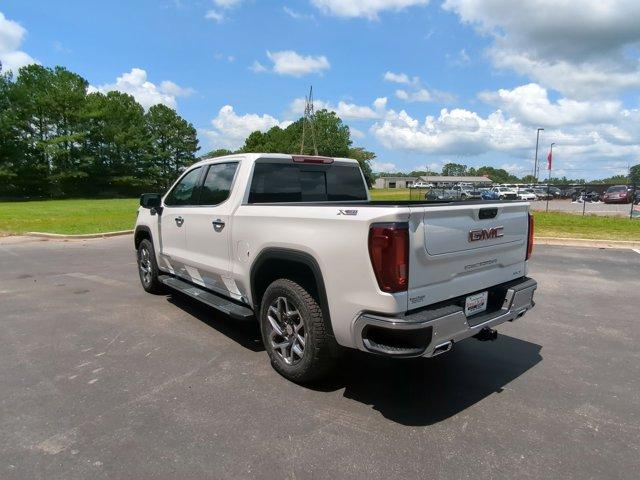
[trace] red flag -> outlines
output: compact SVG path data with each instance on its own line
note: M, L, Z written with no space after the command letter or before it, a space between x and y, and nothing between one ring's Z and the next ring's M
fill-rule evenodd
M551 170L552 168L552 151L550 151L547 157L547 159L548 165L547 170Z

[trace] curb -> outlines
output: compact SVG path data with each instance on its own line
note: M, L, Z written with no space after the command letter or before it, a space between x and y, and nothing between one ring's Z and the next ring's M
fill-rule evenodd
M134 230L125 230L123 231L117 231L100 233L90 234L69 234L71 235L40 232L28 232L24 234L26 236L42 238L53 239L85 239L104 238L127 235L132 234Z
M574 238L552 237L534 237L535 244L540 245L570 246L600 248L617 249L636 249L640 248L640 241L607 240L605 239L586 239Z

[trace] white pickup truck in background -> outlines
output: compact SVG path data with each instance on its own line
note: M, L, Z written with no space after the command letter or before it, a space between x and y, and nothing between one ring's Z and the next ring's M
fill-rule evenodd
M527 277L527 263L533 246L533 226L527 203L519 201L371 201L358 162L349 159L275 154L241 154L200 161L187 169L165 195L143 194L137 217L135 239L140 278L145 291L156 293L169 286L239 320L258 319L264 344L275 370L295 382L307 382L325 375L336 362L341 346L394 357L431 357L448 351L455 343L472 336L483 340L495 338L494 326L523 316L534 304L535 281Z

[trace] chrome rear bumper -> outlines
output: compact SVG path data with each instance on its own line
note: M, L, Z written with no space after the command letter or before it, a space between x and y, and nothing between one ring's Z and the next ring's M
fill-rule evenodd
M517 281L497 286L489 289L502 300L502 305L487 313L472 316L467 318L462 307L455 303L435 308L423 309L417 312L395 317L387 317L371 313L365 313L359 316L352 327L356 346L361 350L384 355L399 357L432 357L450 350L454 343L479 333L482 329L493 327L508 321L512 321L522 316L535 305L533 297L538 284L534 279L524 278Z

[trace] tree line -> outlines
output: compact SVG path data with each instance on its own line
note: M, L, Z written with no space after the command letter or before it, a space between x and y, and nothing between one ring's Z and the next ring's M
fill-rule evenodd
M49 68L38 65L30 65L20 69L15 79L11 73L0 74L0 197L24 198L78 196L115 196L136 195L142 191L164 189L181 169L195 161L198 144L195 128L172 109L160 104L146 110L130 95L115 91L104 94L99 92L88 93L88 80L62 67Z

